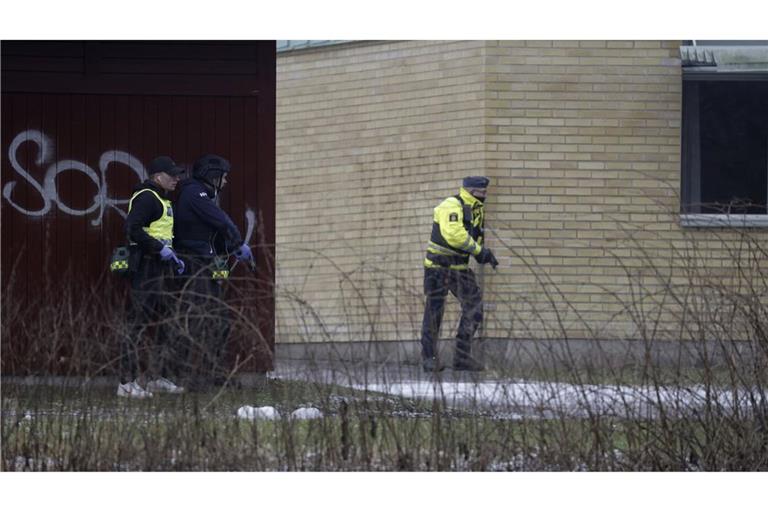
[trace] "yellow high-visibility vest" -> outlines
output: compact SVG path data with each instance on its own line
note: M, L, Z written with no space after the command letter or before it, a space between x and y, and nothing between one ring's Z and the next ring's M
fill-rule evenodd
M142 228L150 236L162 242L166 245L171 246L173 235L173 213L171 201L168 199L163 199L158 193L151 189L146 188L138 191L132 196L129 202L129 207L128 211L130 212L133 201L138 195L144 192L150 192L158 199L163 207L164 214L148 226Z
M447 198L434 209L433 218L433 227L424 264L426 268L440 267L461 270L468 269L469 255L476 255L481 252L483 243L484 213L483 203L472 196L466 189L462 187L458 196L452 196Z

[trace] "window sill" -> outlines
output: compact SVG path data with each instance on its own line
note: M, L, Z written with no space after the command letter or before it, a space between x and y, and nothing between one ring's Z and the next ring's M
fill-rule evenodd
M757 214L680 214L680 226L684 228L768 228L768 215Z

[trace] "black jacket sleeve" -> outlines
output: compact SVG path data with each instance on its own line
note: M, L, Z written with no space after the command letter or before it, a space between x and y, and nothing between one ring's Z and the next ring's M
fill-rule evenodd
M193 195L190 204L192 210L201 221L207 224L213 229L224 236L228 247L232 248L240 246L243 242L242 236L234 223L228 215L215 203L208 197L203 197L199 195Z
M134 197L131 209L126 219L125 228L126 234L130 241L137 243L146 254L159 253L163 246L161 242L147 234L143 228L148 226L162 216L164 212L163 206L158 201L156 197L150 192L143 192Z

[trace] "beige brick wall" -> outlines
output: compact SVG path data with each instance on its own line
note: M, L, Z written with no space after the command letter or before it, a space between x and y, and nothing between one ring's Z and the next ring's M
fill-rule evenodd
M484 172L485 129L483 105L486 87L483 71L485 42L414 42L360 43L278 55L277 156L277 342L335 340L414 339L421 312L421 262L433 204L454 189L461 176Z
M486 108L488 136L488 174L497 177L490 223L500 236L490 242L507 264L505 270L489 279L487 301L499 303L487 326L513 336L558 335L564 330L573 337L634 335L621 310L629 284L625 267L645 267L628 238L634 236L651 241L677 230L672 212L677 211L680 168L680 144L681 70L677 54L678 42L532 41L488 42L486 66L489 93Z
M732 249L742 234L729 230L682 230L678 225L680 166L681 74L677 41L407 41L352 44L278 54L277 169L277 342L417 338L422 314L422 263L433 207L445 196L455 193L462 175L485 174L493 178L488 208L489 244L503 262L498 271L480 270L488 306L484 334L491 337L696 337L681 330L679 296L693 302L714 300L710 285L734 279ZM452 300L441 333L447 338L455 327L457 308ZM664 291L674 284L675 296Z

